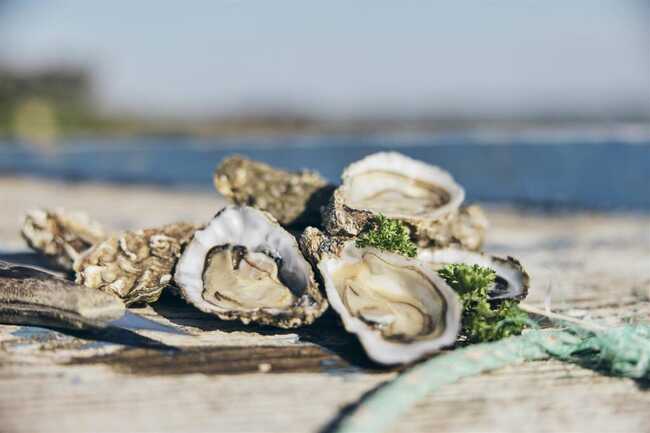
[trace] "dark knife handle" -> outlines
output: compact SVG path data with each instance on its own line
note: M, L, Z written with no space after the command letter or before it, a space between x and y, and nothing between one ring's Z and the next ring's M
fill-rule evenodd
M90 289L56 277L36 268L0 262L0 323L43 326L76 329L91 329L104 328L112 321L121 318L125 313L126 309L122 301L115 296L95 289Z

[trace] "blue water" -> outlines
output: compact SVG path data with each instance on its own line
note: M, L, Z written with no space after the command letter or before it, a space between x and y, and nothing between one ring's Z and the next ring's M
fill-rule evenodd
M572 139L566 142L555 140L477 140L465 137L415 136L298 136L277 138L204 139L175 137L160 138L90 139L69 141L52 153L45 153L23 146L0 143L0 175L28 175L72 181L83 180L154 184L177 188L212 189L212 171L222 158L233 153L238 153L287 169L311 168L318 171L332 181L337 181L341 171L347 164L373 152L395 150L445 168L464 186L470 201L506 202L530 205L610 209L650 210L650 140L632 143L624 140L610 139L603 141Z

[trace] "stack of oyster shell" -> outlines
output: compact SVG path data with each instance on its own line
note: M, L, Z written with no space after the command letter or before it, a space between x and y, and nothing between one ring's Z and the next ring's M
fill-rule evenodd
M232 204L222 209L203 227L180 223L163 227L108 235L97 223L79 214L41 210L29 212L21 232L31 247L53 259L57 265L74 271L78 283L118 295L127 304L156 301L167 286L190 304L222 319L290 328L312 324L331 305L347 331L356 335L369 357L380 364L408 363L456 343L461 326L462 308L458 295L438 274L439 268L452 263L478 264L494 269L498 277L490 291L491 299L522 299L528 291L528 276L516 259L493 257L480 252L488 222L479 206L462 207L465 191L445 170L394 152L378 152L352 164L344 170L338 188L310 170L292 173L237 156L225 159L214 174L215 186ZM370 228L379 214L406 224L419 251L412 258L371 247L360 247L356 238Z

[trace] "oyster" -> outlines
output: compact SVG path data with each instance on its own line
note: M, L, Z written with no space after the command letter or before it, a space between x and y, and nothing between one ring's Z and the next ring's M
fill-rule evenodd
M490 297L493 299L523 299L527 296L529 285L529 276L519 261L511 257L503 258L492 256L482 253L452 248L447 248L443 249L420 249L416 258L420 261L429 265L432 269L436 271L446 265L451 264L463 263L470 265L477 265L490 268L496 272L496 279L494 285L490 290Z
M268 212L282 225L318 223L320 219L320 207L326 204L334 188L328 185L327 181L316 173L311 171L289 172L277 169L263 163L250 160L240 156L234 156L224 159L214 174L214 185L219 192L235 204L251 206Z
M317 229L308 227L301 238L301 247L319 271L325 288L328 300L348 331L356 334L369 357L379 363L390 364L410 362L455 342L460 328L462 309L458 296L436 272L419 261L373 248L358 248L353 240L342 238L329 238Z
M160 296L162 291L171 281L173 270L184 245L188 243L197 228L192 224L178 223L159 228L129 231L111 237L96 245L75 261L76 283L117 295L128 305L141 302L155 302Z
M412 235L420 245L445 246L451 244L458 244L470 249L478 249L482 244L487 223L485 216L479 207L460 209L465 194L463 188L454 181L450 174L438 167L424 163L394 152L381 152L369 156L348 166L342 174L342 184L334 193L323 213L323 223L328 233L333 235L356 236L365 228L371 219L380 214L392 219L400 220L410 226Z
M55 210L37 209L26 213L21 229L21 235L32 249L48 257L57 267L67 270L72 270L74 261L83 253L107 237L106 233L99 223L90 219L87 214L81 212L69 211L60 208Z
M279 225L273 217L261 211L250 207L228 206L219 212L203 230L198 231L183 253L177 265L174 278L183 297L191 304L203 311L227 320L239 319L244 323L254 322L286 328L291 328L311 323L327 309L327 302L319 291L312 268L302 255L295 238Z

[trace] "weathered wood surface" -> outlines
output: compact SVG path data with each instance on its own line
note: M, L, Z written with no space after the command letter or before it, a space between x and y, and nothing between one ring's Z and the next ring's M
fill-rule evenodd
M0 432L100 432L137 431L324 432L341 411L398 371L378 369L367 362L355 341L344 332L331 315L306 328L294 332L248 327L206 316L167 295L156 305L134 310L159 322L184 328L191 336L179 336L142 332L138 333L155 341L118 333L95 336L57 332L33 327L0 326ZM607 318L613 323L623 320L650 320L650 215L547 214L492 207L489 212L492 223L487 250L500 254L511 254L521 259L532 275L531 303L539 305L549 299L555 309L580 317ZM622 432L650 431L650 383L607 377L585 369L553 361L524 364L466 380L443 388L417 405L392 431L533 432L541 431ZM35 258L26 252L16 230L23 210L39 206L60 206L84 209L106 224L121 229L156 225L178 220L205 221L222 203L213 195L135 187L124 188L96 185L67 185L45 181L0 179L0 259L28 262ZM157 348L155 340L182 350Z

